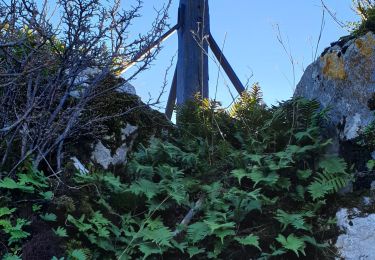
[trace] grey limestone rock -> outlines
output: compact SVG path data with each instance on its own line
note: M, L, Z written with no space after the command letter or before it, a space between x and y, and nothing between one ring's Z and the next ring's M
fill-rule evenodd
M337 212L336 216L337 220L337 224L340 229L343 233L339 236L335 245L341 258L346 260L371 259L375 259L375 214L370 214L362 216L361 212L357 209L350 210L343 208Z
M374 120L373 112L367 106L369 100L375 91L375 34L370 32L365 35L358 38L348 38L332 44L315 62L308 66L304 74L295 91L294 96L298 96L318 100L324 108L330 108L330 128L332 137L341 140L350 140L358 136L362 129Z

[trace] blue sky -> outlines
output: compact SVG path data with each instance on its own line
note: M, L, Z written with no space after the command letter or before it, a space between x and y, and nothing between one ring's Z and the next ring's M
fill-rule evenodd
M211 31L221 47L225 40L224 52L242 82L246 82L247 78L251 75L250 83L259 82L262 88L264 99L267 104L274 104L278 101L288 99L293 93L294 88L292 66L282 47L277 40L277 35L274 26L278 24L286 45L293 57L295 64L295 75L297 84L302 74L304 69L312 62L321 25L322 11L320 0L209 0L211 17ZM170 63L171 58L177 53L177 36L176 34L163 43L163 49L151 69L138 76L132 83L136 88L137 93L146 101L150 96L156 98L163 83L164 73ZM238 94L228 79L221 74L217 81L218 69L214 62L210 62L210 97L214 98L216 83L218 82L217 100L221 101L225 107L232 101L229 90L234 94ZM349 33L337 25L326 12L325 26L318 50L318 55L332 42ZM339 19L343 21L353 21L358 19L351 8L352 0L325 0L326 4L334 11ZM144 31L154 15L154 7L160 7L164 0L144 0L143 16L134 24L133 29L134 34ZM174 0L171 10L171 25L175 24L179 0ZM173 69L168 78L170 84L173 74ZM165 93L162 100L166 101L169 93ZM129 5L129 1L124 1L123 6Z

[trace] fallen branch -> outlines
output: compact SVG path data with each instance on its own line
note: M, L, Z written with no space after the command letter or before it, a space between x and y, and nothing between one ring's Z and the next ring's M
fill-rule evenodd
M180 227L184 227L188 225L193 217L195 216L197 212L199 212L203 204L204 198L205 197L201 197L195 204L193 208L191 208L187 214L180 223L180 224L173 233L173 237L177 236L178 235L182 232L183 229Z

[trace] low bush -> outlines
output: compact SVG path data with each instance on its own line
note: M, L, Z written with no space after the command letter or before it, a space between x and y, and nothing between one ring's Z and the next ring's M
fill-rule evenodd
M133 153L125 174L120 175L92 170L88 175L67 172L61 177L55 175L47 176L26 163L15 176L2 178L0 182L0 251L4 259L62 259L186 259L266 259L274 257L281 259L291 259L303 256L319 259L333 257L327 241L335 230L335 219L326 209L335 193L347 185L350 178L347 165L343 159L324 153L330 142L322 137L324 118L327 111L320 111L317 102L300 99L294 99L281 103L278 107L267 108L262 103L258 92L245 93L229 112L219 108L217 103L206 100L193 102L180 110L178 117L181 127L170 137L150 140ZM51 241L49 247L44 246L45 241Z

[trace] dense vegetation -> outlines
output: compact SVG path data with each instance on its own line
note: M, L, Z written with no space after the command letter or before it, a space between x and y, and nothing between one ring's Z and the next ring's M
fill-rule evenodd
M338 192L352 180L352 167L341 158L327 153L330 142L325 136L326 110L321 110L317 102L303 99L292 99L270 108L263 104L259 87L255 85L226 111L217 102L199 99L178 109L178 127L167 127L153 138L156 129L151 129L149 134L139 135L127 165L116 172L106 172L89 164L89 173L76 172L63 158L49 168L35 162L34 152L38 142L46 142L42 137L50 137L51 126L55 125L56 134L65 133L66 120L71 121L71 113L77 116L75 126L85 126L64 137L67 154L77 152L73 141L88 138L88 132L97 136L104 129L113 131L115 137L122 134L120 130L127 121L116 120L121 116L110 117L117 113L127 114L127 120L144 117L143 110L131 111L134 106L143 107L134 96L130 98L118 93L101 97L101 103L91 97L102 91L99 81L107 91L120 83L104 70L95 80L88 78L92 88L84 104L76 105L84 99L71 97L71 91L82 88L80 84L75 85L68 79L80 76L83 71L91 66L93 51L86 59L88 63L84 67L78 66L73 77L58 73L65 84L49 86L52 76L57 73L56 67L47 64L46 59L55 64L59 56L66 58L66 49L58 40L42 41L32 61L43 64L38 75L44 79L35 83L40 94L39 100L46 101L44 106L32 104L30 129L35 136L26 139L22 125L3 133L4 139L0 141L0 149L9 151L2 161L4 165L0 174L0 257L7 260L26 259L50 260L121 259L292 259L297 258L330 259L335 257L332 241L337 235L334 213L336 209L332 204ZM25 72L14 65L18 81L9 78L15 93L9 98L1 93L11 105L3 107L3 121L9 124L9 119L18 121L19 112L6 108L11 107L22 110L27 101L24 88ZM353 35L361 35L374 30L375 8L372 0L357 0L357 8L363 19L356 26ZM375 124L371 124L359 140L360 145L375 149ZM9 36L24 40L20 47L32 50L35 42L33 33L18 35L18 32ZM30 54L12 46L6 46L13 51L0 53L0 60L15 64L14 59L5 59L5 54L24 55L28 60ZM82 44L79 40L71 49L70 56L82 60ZM22 159L18 164L19 149L26 141L30 142L30 151L21 151ZM55 106L57 120L51 125L48 117ZM75 66L68 57L64 69L70 73ZM369 170L375 169L375 160L366 163ZM136 124L143 129L153 128L153 124ZM60 162L64 162L57 173L51 169ZM0 29L9 33L8 24L4 22ZM67 105L56 106L66 96ZM31 75L36 75L35 71L25 71ZM36 131L36 126L42 126L41 131ZM54 151L55 146L46 150ZM92 42L86 39L90 47ZM51 97L50 103L45 97Z
M125 171L116 174L93 169L87 175L67 170L59 176L45 174L33 168L31 163L24 164L15 175L2 178L0 182L0 230L1 254L7 259L49 259L151 259L164 258L229 259L268 258L275 256L279 259L291 259L304 256L314 259L330 258L334 255L327 240L335 235L335 216L327 208L335 193L346 185L350 179L350 170L343 159L324 153L330 142L323 137L326 111L320 111L318 102L301 99L293 99L271 108L262 105L259 89L256 85L251 93L245 93L239 101L233 105L229 112L219 108L218 104L207 100L194 102L179 110L178 117L181 127L143 144L133 153Z
M353 35L357 35L356 36L365 34L370 31L374 32L375 34L375 1L373 0L353 0L355 10L360 17L362 19L358 22L350 23L349 24L353 31Z

